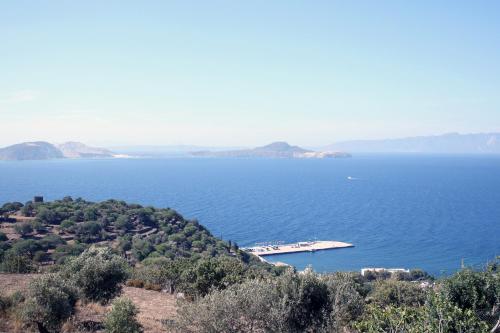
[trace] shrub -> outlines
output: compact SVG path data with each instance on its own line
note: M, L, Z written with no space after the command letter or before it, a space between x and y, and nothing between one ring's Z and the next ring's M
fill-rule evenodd
M40 207L36 216L37 220L44 224L58 224L61 222L59 217L58 217L56 212L54 210L46 208L47 207Z
M21 255L16 254L10 250L5 253L1 266L1 271L8 273L27 273L31 272L35 270L35 268L31 260L27 256Z
M183 332L313 332L326 327L330 313L332 308L327 285L317 274L312 273L298 274L290 271L281 276L273 278L247 280L232 285L223 290L214 290L204 297L192 302L184 303L178 311L178 330Z
M5 296L7 295L0 294L0 315L4 314L8 311L16 306L25 300L24 297L21 292L17 291L12 294Z
M11 249L12 252L18 255L20 255L27 256L31 258L37 251L42 250L42 247L39 242L31 239L27 239L25 240L21 239L21 240L16 241L13 245Z
M223 289L230 285L244 281L246 267L237 259L229 257L217 257L215 258L204 258L199 260L193 265L184 268L180 274L181 288L186 292L192 295L205 295L213 289Z
M49 260L50 256L44 251L38 251L34 254L33 259L33 261L38 262L38 263L43 262Z
M99 223L92 221L81 223L76 226L75 234L78 240L85 243L91 243L99 241L105 238L105 233L102 229L102 227Z
M144 285L144 289L149 290L157 291L161 291L162 289L160 285L159 284L155 284L148 282L147 281Z
M426 299L426 291L416 284L410 282L391 280L382 280L375 282L373 291L370 295L371 300L378 305L384 307L389 305L398 306L406 305L409 306L420 306L424 304Z
M60 227L65 230L69 230L73 228L74 227L76 223L74 221L70 220L65 220L61 222Z
M90 208L86 208L83 212L83 218L87 221L95 221L98 219L99 215L98 210L94 207L88 207Z
M118 229L125 230L129 230L133 228L133 224L129 217L125 215L120 215L116 220L114 223L114 226Z
M113 302L111 310L107 315L104 322L105 332L110 333L137 333L142 332L142 328L136 318L138 311L136 307L132 302L132 301L126 298L119 298Z
M323 281L313 272L306 272L300 275L290 271L277 278L278 288L283 299L287 300L289 307L287 311L286 321L288 326L288 331L295 332L304 332L323 325L331 310L331 301L329 296L327 284Z
M4 314L11 306L11 302L9 298L10 297L5 296L1 294L0 295L0 314Z
M174 328L181 332L197 333L222 332L291 332L286 321L290 308L285 299L283 301L274 280L249 280L239 284L235 284L224 290L216 290L206 296L195 301L182 303L178 311L178 317Z
M7 241L8 239L5 233L1 232L0 233L0 241Z
M139 238L134 238L132 242L132 252L135 258L139 259L137 260L142 260L147 257L150 253L154 251L154 247L153 246L148 240L144 240Z
M40 246L45 249L54 249L61 245L65 244L65 242L60 236L52 234L51 234L42 238L39 242Z
M118 256L113 254L109 248L103 248L91 247L79 256L68 261L62 269L63 276L73 282L79 288L80 296L86 301L92 301L105 303L117 295L121 290L121 284L127 279L128 273L128 266L125 260Z
M16 232L22 236L25 236L33 232L33 228L32 228L31 224L23 222L15 224L14 228Z
M488 331L488 325L483 320L482 322L475 312L469 309L461 308L446 299L443 295L438 293L430 296L425 308L426 312L426 327L431 332L456 332L479 333L483 333Z
M470 269L465 269L444 280L440 284L440 294L444 299L460 309L465 310L469 310L473 312L492 326L499 320L500 314L500 274L490 270L477 272Z
M28 291L27 298L21 309L21 319L29 326L36 326L40 332L49 330L54 331L58 331L64 321L72 315L74 311L74 307L76 300L76 290L58 275L52 274L48 274L32 281L29 286Z
M331 305L331 310L327 325L329 329L326 331L337 332L341 332L343 327L345 327L358 318L363 313L364 307L364 296L365 291L361 283L356 278L356 274L339 272L339 273L330 274L323 277L324 280L327 286Z
M69 244L61 245L56 248L54 253L52 255L53 259L59 264L60 264L64 263L67 259L71 257L80 255L86 248L86 244L77 243L73 243L75 244Z
M35 221L31 221L30 224L33 230L38 233L42 233L42 232L46 231L46 228L41 222L34 220Z
M2 207L2 211L8 213L13 213L19 210L23 207L23 204L19 202L7 202L9 203L5 203Z
M127 280L126 285L130 287L141 288L145 287L144 286L144 282L142 280L134 279L130 279L132 280Z
M354 328L359 332L368 333L377 333L386 332L403 333L438 332L438 331L429 331L424 328L425 322L425 313L423 308L401 307L395 307L391 305L386 307L381 307L374 305L370 305L360 321L353 323ZM439 331L443 333L448 331Z

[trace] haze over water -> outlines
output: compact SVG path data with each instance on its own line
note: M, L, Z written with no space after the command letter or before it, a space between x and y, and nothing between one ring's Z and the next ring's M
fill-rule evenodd
M67 195L96 201L112 198L161 207L172 207L188 218L196 218L215 235L238 242L239 246L249 246L256 242L275 241L295 242L314 239L347 241L354 244L356 248L277 256L269 259L296 265L299 270L310 264L318 271L357 270L363 267L392 267L421 268L437 275L451 272L459 268L461 259L468 265L481 265L500 253L500 156L357 155L350 159L299 160L295 159L163 159L68 160L0 162L0 202L29 200L35 195L44 195L47 200L59 199Z

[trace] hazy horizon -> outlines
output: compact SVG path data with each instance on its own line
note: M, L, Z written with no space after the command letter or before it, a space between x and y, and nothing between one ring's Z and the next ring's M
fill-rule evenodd
M349 140L398 138L458 132L463 133L500 132L500 22L496 17L500 7L499 2L459 3L449 1L412 3L387 1L374 3L256 1L251 3L174 1L170 2L150 1L141 3L89 1L78 3L16 1L0 4L0 29L2 36L0 59L0 118L2 126L0 146L35 140L58 142L71 140L99 146L139 145L258 146L277 141L311 147Z

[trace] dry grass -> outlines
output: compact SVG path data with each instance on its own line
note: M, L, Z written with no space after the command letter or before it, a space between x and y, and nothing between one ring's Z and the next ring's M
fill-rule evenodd
M138 320L144 328L144 333L152 333L167 332L160 322L165 319L173 319L176 315L176 301L175 296L167 293L160 292L138 288L124 286L121 296L128 297L139 308ZM63 332L76 332L76 328L79 323L102 323L107 312L109 311L110 305L104 306L97 303L91 303L85 304L78 302L76 306L75 316L64 325ZM5 295L9 295L17 291L24 291L30 282L38 274L0 274L0 291ZM0 332L26 332L16 326L20 325L11 318L4 318L5 320L0 320Z
M161 320L175 318L176 314L176 303L175 296L167 293L160 292L130 287L124 287L123 292L123 296L130 298L140 311L138 316L139 322L143 325L145 332L151 333L166 332L161 323Z
M6 274L0 273L0 292L4 295L8 296L17 291L24 291L27 287L29 283L32 279L39 274Z

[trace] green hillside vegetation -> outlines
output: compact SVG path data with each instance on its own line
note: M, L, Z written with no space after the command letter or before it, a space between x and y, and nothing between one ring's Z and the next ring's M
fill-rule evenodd
M112 248L113 252L127 260L130 266L134 268L130 285L160 290L165 289L171 292L181 291L191 295L205 294L213 286L222 287L239 281L248 275L252 277L268 274L279 274L282 269L261 262L254 256L240 250L236 243L216 238L204 227L195 220L187 220L171 208L160 209L114 200L109 200L98 203L67 197L61 200L43 203L6 203L0 209L2 216L0 239L0 267L3 272L12 273L23 273L43 271L56 271L70 258L78 256L92 245ZM233 273L229 277L225 272L229 267Z
M430 333L500 333L500 257L480 270L465 268L449 277L436 280L421 270L393 274L383 273L361 275L353 272L318 274L309 269L300 273L291 268L279 268L261 262L255 257L240 250L236 244L215 238L199 223L185 219L173 210L148 207L112 200L95 203L69 198L47 203L8 203L2 206L1 267L5 273L39 272L25 290L8 295L0 295L0 316L19 323L18 331L61 332L64 325L73 327L72 332L142 332L137 305L122 296L123 285L178 295L177 315L161 315L164 331L201 333L234 332ZM100 323L75 322L78 304L112 304Z
M232 255L245 260L249 259L248 255L238 250L237 246L213 237L210 232L195 220L187 220L172 209L159 209L112 200L95 203L67 197L61 200L45 203L28 202L23 205L19 203L6 203L0 209L0 213L5 216L2 226L3 233L0 238L9 238L1 240L1 258L10 253L27 257L38 264L61 263L69 256L79 254L91 244L105 245L110 246L133 263L157 257L172 259L176 258L211 257L222 255ZM10 229L11 233L6 235L5 231ZM14 217L9 222L8 216Z

